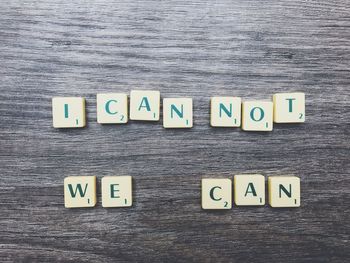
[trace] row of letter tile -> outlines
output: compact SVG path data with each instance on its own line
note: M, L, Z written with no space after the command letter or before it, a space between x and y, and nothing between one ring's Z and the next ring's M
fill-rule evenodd
M300 178L293 176L272 176L268 178L269 203L271 207L300 207ZM260 206L265 205L265 178L263 175L256 174L252 175L234 175L234 201L237 206ZM232 209L232 180L225 178L221 179L202 179L202 209Z
M73 176L71 177L66 177L64 181L64 195L65 207L69 208L82 207L94 207L97 201L96 194L96 176ZM284 176L280 177L274 176L268 178L269 203L273 207L300 207L300 178L292 176ZM265 205L265 177L262 175L255 174L253 175L234 175L234 201L237 206L250 206L248 205L258 206ZM130 207L132 204L132 176L108 176L101 178L102 207ZM232 180L225 178L223 179L202 179L202 209L232 209Z
M96 176L72 176L64 178L64 200L66 208L87 207L94 207L97 201L96 194ZM102 205L104 207L128 207L132 206L132 176L106 176L101 179Z
M278 123L297 123L305 121L305 93L281 93L273 95L273 101L243 101L237 97L211 97L210 124L214 127L241 127L246 131L271 131L273 128L273 122ZM131 120L150 121L159 121L160 117L160 91L154 91L132 90L130 93L130 114L128 114L128 94L114 93L97 94L97 122L103 124L124 124L128 122L129 116ZM85 99L80 97L56 97L52 99L53 125L56 128L73 128L84 127L86 123L85 108ZM193 125L193 103L191 98L163 98L163 124L164 128L191 128Z

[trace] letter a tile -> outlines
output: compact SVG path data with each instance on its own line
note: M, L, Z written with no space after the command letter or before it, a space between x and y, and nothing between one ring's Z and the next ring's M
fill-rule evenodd
M258 174L246 174L242 175L234 175L234 190L235 204L238 206L246 206L253 205L257 206L261 205L265 205L265 176Z
M130 119L133 120L155 121L159 121L160 105L160 91L138 90L132 90L130 93Z

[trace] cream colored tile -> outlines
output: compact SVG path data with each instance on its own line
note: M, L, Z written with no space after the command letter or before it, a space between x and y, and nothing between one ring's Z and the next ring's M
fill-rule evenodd
M193 124L193 107L191 98L164 98L163 101L163 128L192 128Z
M273 127L273 103L265 101L244 101L242 104L242 129L246 131L272 131Z
M237 97L212 97L211 99L210 122L211 126L216 127L241 127L241 98Z
M130 93L130 119L133 120L157 121L159 121L160 105L160 91L140 90L132 90Z
M53 97L52 100L52 106L53 128L77 128L84 127L86 123L85 114L85 99L80 97Z
M274 113L274 122L279 123L296 123L305 122L305 93L279 93L273 95Z
M202 179L202 209L232 209L232 183L230 179Z
M265 176L258 174L246 174L242 175L234 175L234 201L237 206L247 206L254 205L256 206L261 205L265 205Z
M87 207L94 207L96 204L96 176L72 176L64 178L64 199L66 208Z
M132 176L106 176L101 179L102 189L102 207L128 207L132 206Z
M269 203L273 207L300 207L300 178L293 176L272 176L268 178Z
M117 93L106 93L104 94L97 94L97 122L103 124L123 124L128 122L128 99L127 94Z

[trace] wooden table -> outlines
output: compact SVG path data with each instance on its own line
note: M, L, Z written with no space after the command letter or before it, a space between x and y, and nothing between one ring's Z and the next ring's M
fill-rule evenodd
M72 261L105 262L349 262L350 145L349 141L350 119L350 4L348 0L214 1L97 1L2 1L0 15L0 207L0 257L2 262ZM270 207L235 207L227 211L203 211L200 205L200 178L230 178L239 173L260 173L266 176L279 175L295 175L301 178L302 207L291 209L274 209ZM161 122L153 123L132 121L123 126L96 124L96 94L102 92L129 92L135 88L160 90L162 97L192 97L194 101L194 128L189 130L165 130ZM264 133L244 132L239 129L222 129L209 127L209 98L215 95L241 96L243 100L270 99L275 92L306 92L306 124L275 125L273 132ZM99 188L101 177L108 175L131 175L134 179L134 204L132 208L106 209L101 207L99 190L97 206L91 209L65 209L63 199L63 178L75 175L97 175ZM88 125L86 129L52 129L51 98L55 96L81 96L87 99Z

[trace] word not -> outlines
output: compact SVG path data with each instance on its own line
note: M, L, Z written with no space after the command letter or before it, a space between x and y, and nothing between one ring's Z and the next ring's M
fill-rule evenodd
M258 174L247 174L243 175L234 175L234 201L237 206L260 206L265 205L265 176ZM269 201L270 207L300 207L300 178L293 176L280 176L282 177L272 176L268 178ZM230 179L225 178L223 179L202 179L202 209L232 209L232 183Z
M97 201L96 192L96 176L73 176L64 178L64 200L66 208L89 207L94 207ZM260 206L265 205L265 176L258 174L248 174L244 175L234 175L234 201L237 206ZM300 207L300 178L292 176L284 176L280 177L272 176L268 178L269 202L271 207ZM102 206L107 208L110 207L132 207L132 176L108 176L101 179ZM232 183L230 179L225 178L223 179L202 179L202 209L232 209Z
M305 122L305 93L279 93L273 95L273 101L243 101L238 97L212 97L210 109L210 125L213 127L241 127L246 131L272 131L273 127L273 122L278 123L298 123ZM126 124L129 120L150 121L159 121L160 117L160 91L131 90L130 95L130 115L128 112L128 94L116 93L97 94L97 122L103 124ZM85 103L85 99L81 97L56 97L52 99L53 127L58 128L75 128L86 126ZM163 128L193 128L193 105L192 98L163 98Z

